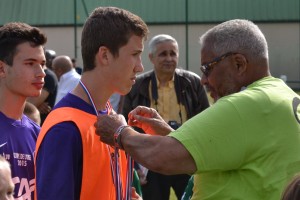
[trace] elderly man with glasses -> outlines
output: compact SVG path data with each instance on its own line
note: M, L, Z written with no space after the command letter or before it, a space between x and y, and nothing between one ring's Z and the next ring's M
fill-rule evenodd
M201 81L209 90L216 103L212 106L184 123L180 128L174 130L163 121L155 109L144 107L138 107L129 114L128 125L141 127L145 132L153 135L139 134L129 127L121 115L101 116L95 125L101 140L112 145L119 145L136 160L148 168L166 174L176 174L181 173L194 174L193 200L237 199L258 200L270 200L279 199L285 186L294 175L300 172L300 97L281 80L271 76L269 68L268 47L266 39L260 29L253 22L237 19L228 21L214 27L208 31L200 38L202 70L203 74Z

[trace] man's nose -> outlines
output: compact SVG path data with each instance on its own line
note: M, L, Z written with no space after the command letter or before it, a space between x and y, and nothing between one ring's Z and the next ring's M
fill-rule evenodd
M200 82L202 85L207 85L208 84L208 80L205 74L202 74Z

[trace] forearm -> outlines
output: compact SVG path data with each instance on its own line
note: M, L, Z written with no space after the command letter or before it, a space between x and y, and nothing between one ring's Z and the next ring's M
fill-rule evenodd
M135 160L150 170L165 174L183 174L181 173L191 174L196 171L196 166L192 157L180 142L175 139L171 137L165 136L154 136L143 134L138 133L132 129L126 128L123 133L121 138L121 142L126 152L130 154L133 158Z
M46 90L42 89L41 95L37 97L29 97L28 96L27 101L33 104L37 107L38 107L46 100L49 95L49 92Z

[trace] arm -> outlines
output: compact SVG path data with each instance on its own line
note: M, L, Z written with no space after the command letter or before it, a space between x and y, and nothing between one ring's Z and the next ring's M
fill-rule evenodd
M173 132L175 130L171 128L158 113L155 109L146 107L144 106L138 106L128 114L128 124L131 126L135 126L141 128L146 133L154 135L160 135L164 136L169 134L172 130Z
M44 85L40 96L28 98L28 101L34 104L39 110L41 114L48 114L52 108L53 105L49 105L44 103L47 99L48 97L53 95L55 93L56 96L57 79L55 73L48 69L45 69L45 71L46 75L44 80L45 84Z
M43 89L42 90L41 95L37 97L30 97L26 100L29 102L35 105L42 114L46 114L50 112L51 108L45 101L49 95L49 92L47 90Z
M192 173L196 171L196 166L194 160L184 146L174 138L166 136L152 136L145 134L140 134L132 129L130 128L125 128L121 133L120 139L125 151L131 155L135 160L144 166L154 171L166 174L173 174ZM133 123L144 129L144 131L154 133L163 133L163 135L170 133L173 129L166 123L165 123L154 109L138 106L130 115L129 124ZM126 121L122 115L101 115L95 124L96 132L100 137L101 141L114 146L114 132L122 125L126 125ZM142 119L143 123L140 123Z
M126 152L130 154L136 161L140 163L144 166L153 171L165 174L193 174L196 170L196 165L192 157L182 144L174 138L166 136L152 136L144 134L140 134L132 129L126 128L121 136L121 142Z
M47 90L43 89L42 88L41 95L37 97L28 97L28 99L27 100L31 103L35 105L37 107L38 107L46 100L49 95L49 92Z

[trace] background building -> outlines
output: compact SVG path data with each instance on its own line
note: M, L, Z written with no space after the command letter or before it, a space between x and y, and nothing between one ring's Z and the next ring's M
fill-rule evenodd
M22 21L41 28L48 35L48 41L45 48L54 49L58 55L65 54L77 58L77 64L82 65L80 46L80 42L82 26L89 13L96 7L101 6L114 6L126 9L142 17L149 26L150 32L149 37L162 33L169 34L175 37L178 41L180 52L180 59L179 64L184 68L195 72L200 75L200 47L198 43L199 37L206 31L213 26L224 21L237 18L244 19L248 19L255 22L264 32L269 45L269 49L271 72L274 77L286 77L289 85L295 89L300 89L300 5L299 0L183 0L41 0L0 0L0 26L11 21ZM153 66L149 63L147 46L145 46L145 51L143 54L143 61L146 72Z

